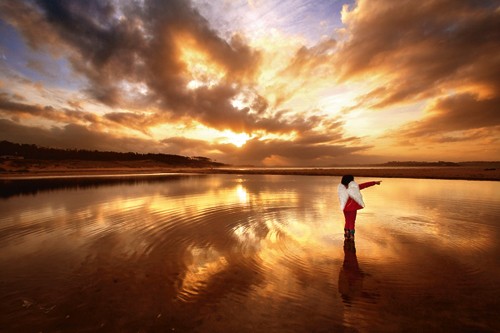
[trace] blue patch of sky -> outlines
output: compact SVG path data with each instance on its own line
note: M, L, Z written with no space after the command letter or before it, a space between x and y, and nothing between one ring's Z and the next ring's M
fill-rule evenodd
M324 36L333 36L335 29L339 29L343 26L340 13L344 4L351 5L353 1L337 0L324 0L320 1L284 1L276 3L276 11L282 19L280 28L293 34L297 34L306 37L309 41L314 43L319 41Z
M263 25L267 28L275 28L288 34L302 36L307 39L309 46L315 44L325 37L334 37L335 30L342 27L341 16L341 10L344 5L354 6L356 0L238 0L227 2L200 0L193 0L193 4L210 23L212 27L218 30L228 38L234 30L248 31Z
M12 71L24 78L33 82L40 83L47 87L62 88L72 90L79 90L85 83L84 79L75 75L71 69L71 66L67 59L63 57L55 58L49 53L38 50L34 50L28 46L20 33L11 25L0 19L0 57L2 62Z
M7 62L7 64L14 66L19 62L15 60L20 58L26 52L26 48L19 35L15 29L0 19L0 50L1 56L3 61Z

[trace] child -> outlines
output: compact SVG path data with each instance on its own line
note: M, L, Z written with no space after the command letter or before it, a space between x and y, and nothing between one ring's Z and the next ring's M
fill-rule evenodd
M356 214L357 216L357 210L364 208L365 206L360 190L375 185L380 185L381 181L375 181L363 183L358 185L354 180L353 175L344 175L338 187L338 193L340 202L340 206L343 211L345 219L344 235L345 239L354 239Z

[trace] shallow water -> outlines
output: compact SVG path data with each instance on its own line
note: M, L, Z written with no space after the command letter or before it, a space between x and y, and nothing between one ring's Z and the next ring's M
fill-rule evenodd
M445 180L384 179L381 185L362 190L367 208L358 213L355 243L343 241L343 218L335 195L339 177L223 175L168 175L108 180L34 180L3 183L0 205L0 332L402 332L498 332L500 328L499 312L500 286L499 251L500 221L500 183Z

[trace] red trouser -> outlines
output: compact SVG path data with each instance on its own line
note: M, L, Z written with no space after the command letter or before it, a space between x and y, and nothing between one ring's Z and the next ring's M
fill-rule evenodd
M351 211L343 211L345 218L345 225L344 229L353 230L355 229L355 223L357 212L358 211L355 210Z

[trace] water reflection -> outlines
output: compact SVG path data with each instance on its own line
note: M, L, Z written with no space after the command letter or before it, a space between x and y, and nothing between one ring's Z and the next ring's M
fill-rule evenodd
M250 332L411 331L441 329L460 330L497 328L496 300L500 294L497 238L500 234L497 221L500 211L500 198L491 195L500 188L493 182L433 181L412 180L412 191L408 191L409 180L390 179L375 191L364 192L367 208L359 212L356 243L343 243L343 218L336 199L337 177L247 176L187 176L136 182L119 182L97 186L60 187L36 192L29 196L10 196L0 202L0 326L9 331L91 331L114 332L163 331L216 332L227 331ZM451 187L454 192L443 196Z
M365 275L359 266L356 254L355 244L354 240L345 240L343 248L344 250L344 259L342 267L340 271L338 285L339 291L345 304L351 305L354 299L360 296L363 288L363 280Z
M12 196L23 195L34 195L40 192L48 191L95 188L101 186L122 184L120 185L138 185L142 183L151 183L177 180L190 176L188 175L162 173L164 174L140 174L96 176L76 176L56 177L8 178L0 179L0 198L8 198Z
M387 330L386 325L377 314L380 295L381 282L375 280L360 267L358 260L355 241L351 240L345 240L343 245L344 255L344 260L339 273L338 282L338 291L340 294L344 305L343 310L343 325L352 328L363 331L378 330Z

